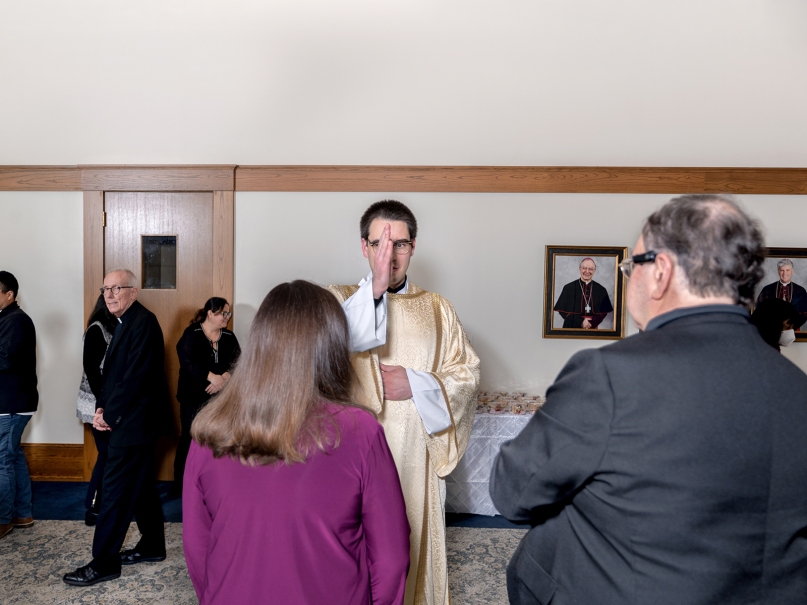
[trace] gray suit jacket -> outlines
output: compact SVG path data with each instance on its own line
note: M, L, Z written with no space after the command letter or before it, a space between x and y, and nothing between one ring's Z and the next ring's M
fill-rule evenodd
M687 604L803 604L807 602L807 376L763 341L745 316L717 305L600 349L582 351L571 358L547 394L547 402L519 436L502 447L491 474L491 497L504 517L533 525L519 546L508 568L508 587L511 603L572 604Z

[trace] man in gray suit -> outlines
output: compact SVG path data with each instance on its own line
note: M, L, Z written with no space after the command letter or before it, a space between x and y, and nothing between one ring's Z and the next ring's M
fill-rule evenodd
M504 445L495 463L490 482L492 501L507 519L532 524L506 571L510 603L573 604L805 604L807 598L807 376L761 340L745 309L761 276L764 246L759 228L729 197L687 196L672 200L646 220L632 258L622 265L629 278L627 304L636 325L645 332L603 348L582 351L572 357L548 392L546 404L518 437Z

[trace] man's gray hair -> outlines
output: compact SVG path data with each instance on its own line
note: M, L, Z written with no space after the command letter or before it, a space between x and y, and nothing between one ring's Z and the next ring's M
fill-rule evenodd
M747 216L731 196L705 194L681 196L673 199L645 220L642 231L646 250L672 252L683 271L689 291L699 296L729 296L736 302L748 307L752 304L755 286L763 278L764 240L758 222Z
M108 275L114 273L124 273L126 276L126 286L137 287L138 282L135 274L131 270L127 269L114 269L106 273Z
M781 267L789 265L792 269L794 266L790 259L781 259L777 264L777 269L781 268Z

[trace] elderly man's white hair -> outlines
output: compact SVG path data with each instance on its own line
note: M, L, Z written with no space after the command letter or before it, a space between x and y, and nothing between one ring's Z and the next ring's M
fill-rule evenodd
M788 265L789 265L792 269L794 265L790 259L781 259L777 264L777 269Z
M135 275L131 270L127 269L113 269L106 274L109 275L115 273L121 273L125 274L126 286L137 287L137 279Z

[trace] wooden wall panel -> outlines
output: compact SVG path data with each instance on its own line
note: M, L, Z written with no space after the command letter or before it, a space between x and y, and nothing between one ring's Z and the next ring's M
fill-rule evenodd
M81 173L77 166L0 166L0 191L81 191Z
M23 443L22 447L27 459L32 481L66 481L77 482L84 481L84 446L80 444L31 444Z
M232 310L234 303L234 196L233 191L213 191L213 295L223 297L230 301Z
M88 319L99 295L99 288L103 286L104 270L104 194L100 191L84 191L83 218L84 242L83 246L84 268L84 322Z
M81 190L112 191L162 191L166 192L195 191L233 190L235 165L191 166L87 166L81 166Z
M83 209L83 247L84 315L83 326L91 314L100 293L98 288L102 287L105 274L104 269L104 193L100 191L85 191ZM89 425L85 424L83 454L81 472L83 481L89 481L92 470L97 456L97 452Z

